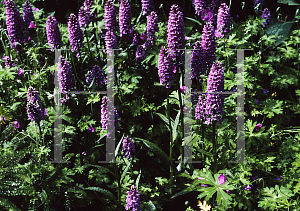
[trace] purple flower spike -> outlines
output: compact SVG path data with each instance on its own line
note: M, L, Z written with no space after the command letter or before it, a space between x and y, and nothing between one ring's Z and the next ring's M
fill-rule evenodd
M282 176L281 174L280 177L276 177L276 179L277 181L281 180Z
M156 39L155 32L158 32L159 28L158 30L158 17L157 15L153 10L149 16L147 16L147 40L148 46L150 46L154 44L154 40Z
M42 110L42 103L40 98L37 92L33 87L29 87L28 89L27 100L27 112L29 120L39 122L43 119L43 115L44 113Z
M198 102L195 109L195 116L197 120L202 120L200 121L205 122L206 118L206 112L205 114L206 108L206 94L200 94L198 100ZM197 94L194 94L194 96L197 96Z
M108 121L108 103L111 103L107 97L108 96L104 96L102 99L101 112L101 117L102 131L104 131L108 128L108 124L111 124ZM119 116L117 111L114 107L114 119L115 124L114 124L116 129L118 128L119 120ZM110 134L110 131L108 131L108 138Z
M69 38L71 46L71 48L72 52L80 50L78 49L84 45L83 42L84 38L83 37L83 33L81 29L80 28L78 20L75 14L71 13L69 19L68 24ZM78 52L76 56L79 57L80 57L80 53Z
M180 89L183 94L186 90L186 87L184 86L180 88Z
M177 57L181 56L180 60L183 61L184 56L182 51L176 49L183 49L185 46L185 40L184 23L183 14L180 10L180 7L177 5L172 5L170 10L168 22L168 36L167 40L168 44L168 48L172 50L172 54L176 52Z
M19 124L18 121L14 121L13 123L13 127L17 129L21 126Z
M30 28L30 25L32 21L35 21L32 8L29 1L27 0L24 5L23 10L23 19L25 28L28 28L26 27Z
M210 72L208 77L207 86L207 92L208 92L206 100L206 108L205 112L207 116L205 124L211 124L213 119L213 121L217 120L219 125L221 124L221 115L225 112L223 111L224 103L224 95L217 93L211 93L213 92L217 92L224 91L224 73L223 68L221 62L218 62L213 64Z
M210 68L215 60L216 60L215 51L216 53L215 40L214 31L214 27L211 21L207 22L206 21L206 25L203 28L202 35L201 50L203 61L203 71L206 75L206 70Z
M13 0L7 0L6 3L6 23L8 32L8 36L10 37L12 44L13 42L13 47L17 48L17 43L19 43L21 44L25 42L25 39L24 34L22 29L23 25L23 20L22 20L19 12ZM18 52L19 50L19 46L17 50Z
M201 17L203 21L211 21L213 17L213 14L211 10L209 9L205 9L207 10L203 10L202 13Z
M143 16L146 15L146 14L151 12L154 11L154 0L141 0L143 13L142 14Z
M58 69L59 75L58 80L60 84L60 88L62 93L65 93L70 90L74 89L75 85L74 77L72 73L71 67L66 59L62 56L60 56L58 60Z
M56 19L56 18L51 15L49 15L47 20L46 23L46 32L49 45L51 47L51 51L53 52L55 48L60 48L62 45L62 41L61 34L59 30L58 23Z
M200 75L204 75L206 72L206 68L205 70L206 65L207 64L203 65L203 61L202 54L200 48L201 50L201 42L199 41L198 40L195 44L194 49L196 50L192 51L191 62L191 79L195 78L195 79L199 80L200 79Z
M130 190L128 191L127 192L126 205L125 209L127 210L132 209L132 211L141 211L140 206L141 206L140 203L140 197L139 192L135 186L133 185L132 185Z
M81 7L80 8L78 14L78 18L80 29L82 26L83 30L85 30L85 29L89 23L89 17L87 13L86 12L85 8L83 6Z
M101 88L102 88L104 84L106 81L106 80L103 73L101 69L98 65L95 65L91 71L89 70L86 77L86 82L87 84L91 84L91 83L93 79L94 78L95 78L94 80L94 84L98 85L100 89Z
M113 4L112 0L109 0L106 2L104 14L105 25L105 29L108 31L113 31L117 29L116 13L114 4Z
M165 84L167 89L171 87L170 83L171 84L174 80L174 76L172 72L174 68L172 60L173 60L173 57L169 50L163 46L162 46L159 57L158 66L158 71L160 80L160 84Z
M124 34L125 35L132 36L133 31L133 27L131 23L132 18L131 13L130 5L128 1L129 0L121 0L119 10L119 22L120 34L122 38Z
M19 77L21 77L24 72L23 73L22 68L20 68L18 74Z
M218 12L217 21L217 28L215 32L215 36L218 37L223 38L225 34L226 38L227 37L229 36L230 18L230 14L229 7L224 3L222 3L219 8Z
M106 49L116 49L118 48L117 43L116 37L113 31L108 31L106 32L105 41Z
M257 124L255 127L255 128L258 132L262 126L261 124Z
M136 51L136 63L139 65L141 65L141 62L145 60L144 59L146 58L146 53L145 46L143 45L138 45Z
M269 12L268 8L265 8L262 13L261 18L262 19L266 19L266 22L263 22L263 27L267 27L266 26L270 21L271 15L270 14L270 10Z
M123 142L122 141L123 145L122 152L124 152L124 157L128 159L129 161L130 159L133 155L133 153L136 153L135 148L134 142L130 139L132 138L124 137Z

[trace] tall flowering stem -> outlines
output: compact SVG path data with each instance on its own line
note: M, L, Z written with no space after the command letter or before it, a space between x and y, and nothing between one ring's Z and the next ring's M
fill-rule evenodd
M151 12L154 11L154 0L141 0L143 13L142 14L142 15L146 15L146 14Z
M112 0L107 0L106 4L105 5L104 15L105 25L105 29L108 31L114 31L117 27L116 15L115 6L113 4Z
M219 8L218 12L217 21L217 28L215 34L216 37L224 38L224 35L227 39L229 35L230 19L230 10L228 6L224 3L222 3Z
M33 13L32 8L29 1L27 0L24 5L23 10L23 19L25 28L28 29L28 27L31 21L35 21Z
M147 40L148 46L146 47L153 45L154 43L155 38L156 40L155 33L156 31L157 33L159 29L158 28L158 17L157 15L153 10L149 16L147 16Z

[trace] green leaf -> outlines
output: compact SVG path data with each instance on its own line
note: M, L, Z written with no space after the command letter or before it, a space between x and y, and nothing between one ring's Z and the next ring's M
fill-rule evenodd
M168 118L164 115L163 114L154 112L156 114L165 122L165 124L169 131L170 131L169 122ZM174 119L173 121L171 117L170 116L171 123L171 127L174 128Z
M87 166L90 166L98 168L100 174L101 173L109 173L115 176L115 174L110 170L109 169L102 166L97 165L87 164Z
M149 141L139 138L134 138L142 141L143 141L143 143L155 153L159 158L163 165L167 168L169 168L170 164L170 162L169 158L166 153L155 144Z
M130 159L130 160L127 165L122 174L121 177L120 181L122 181L126 174L129 168L132 163L133 159Z
M296 5L300 5L300 1L298 0L277 0L277 3L279 3L291 5L295 6Z
M4 208L10 211L22 211L18 208L17 207L17 206L8 200L4 198L0 197L0 205L4 207L6 207Z
M136 187L138 187L139 182L141 174L141 168L138 176L136 180Z
M186 17L185 18L194 22L200 25L201 27L202 25L203 24L198 21L192 18Z
M173 129L172 133L174 134L172 134L173 138L173 141L176 140L177 136L177 129L179 121L179 117L180 117L181 110L179 110L176 117L175 122L173 125L172 131Z
M114 195L108 190L102 188L96 187L88 187L84 189L86 190L90 190L99 192L103 194L109 198L114 200L115 202L116 200L116 199Z
M123 135L117 146L115 150L115 156L116 158L119 150L119 149L124 137L124 133Z

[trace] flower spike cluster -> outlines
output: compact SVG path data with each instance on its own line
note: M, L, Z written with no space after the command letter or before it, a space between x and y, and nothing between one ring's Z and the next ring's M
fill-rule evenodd
M113 31L118 28L117 27L116 14L115 7L112 1L113 0L107 0L105 7L104 14L105 25L105 29L108 31Z
M119 24L120 32L121 36L125 35L132 36L133 31L133 27L131 23L132 18L131 14L131 10L130 5L128 1L129 0L121 0L119 10Z
M146 50L144 45L138 45L136 51L136 62L139 66L140 65L142 61L146 58Z
M201 43L202 42L198 41L195 44L193 52L192 50L191 63L191 79L193 79L194 78L198 80L201 77L199 76L205 74L205 70L203 66L202 56L201 49Z
M140 206L141 206L140 203L140 197L139 192L135 186L133 184L128 192L127 190L127 194L126 205L125 209L127 210L132 209L132 211L141 211Z
M91 71L89 70L87 74L86 81L87 84L91 84L91 83L93 79L94 78L95 78L94 80L94 84L98 85L100 89L101 88L102 88L104 84L106 81L106 80L103 73L101 69L98 65L95 65Z
M15 67L16 66L14 62L9 58L11 57L6 57L5 62L5 66L8 67Z
M230 10L228 6L224 3L222 3L219 8L218 12L217 21L217 28L215 32L215 36L217 37L224 38L224 35L226 35L227 39L229 35L230 19Z
M105 43L106 49L116 49L118 48L117 43L116 37L113 31L107 31L106 34L105 39Z
M101 113L101 117L102 131L105 131L108 127L109 122L108 121L108 103L111 103L106 95L102 98ZM119 116L117 111L115 107L114 110L114 115L115 129L119 128L118 127L119 121ZM108 136L109 138L110 131L108 131Z
M42 109L42 103L40 98L37 92L33 87L29 87L28 89L27 98L27 112L29 120L39 122L43 119L44 113L44 112Z
M9 36L14 47L16 48L18 42L19 43L21 44L25 42L24 34L22 29L23 23L23 21L17 8L13 0L7 0L6 3L6 23L8 32L8 36Z
M74 76L73 76L71 68L67 60L62 56L60 56L58 60L58 69L59 75L58 80L60 84L60 89L62 93L65 93L70 90L74 89L75 85Z
M81 7L80 8L78 14L78 18L80 29L82 26L84 31L85 29L89 23L89 18L88 14L83 6Z
M24 25L27 29L28 27L31 22L31 21L35 21L32 8L29 1L27 0L24 5L23 10L23 17Z
M79 48L83 46L83 42L84 38L83 37L83 33L81 29L80 28L78 20L75 14L71 13L69 19L68 24L69 38L71 46L71 48L72 52L77 51L79 51ZM76 56L76 57L80 57L80 53L78 52Z
M166 86L166 88L170 88L172 86L170 84L174 81L174 77L173 72L174 68L173 61L173 55L169 53L171 52L165 47L163 45L160 51L158 63L158 71L160 80L160 84L165 84Z
M154 11L154 1L152 0L141 0L143 13L142 14L143 16L146 15L146 14L151 12Z
M133 153L136 153L135 148L134 142L130 139L132 138L124 137L123 141L123 145L122 152L124 152L124 157L128 159L130 162L130 159L133 155Z
M58 23L56 19L56 18L51 15L49 15L47 20L46 23L46 31L48 42L51 48L51 51L54 51L55 48L60 48L62 45L62 41L61 34L59 30Z

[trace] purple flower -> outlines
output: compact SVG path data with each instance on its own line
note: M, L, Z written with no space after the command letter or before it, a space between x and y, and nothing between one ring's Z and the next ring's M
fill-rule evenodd
M139 66L143 60L144 62L144 60L146 57L146 50L144 45L138 45L136 51L136 62Z
M174 80L174 76L172 72L174 68L172 60L173 60L173 57L169 50L163 46L161 47L158 63L158 71L160 80L160 84L163 84L167 87L165 88L169 88L172 86L170 85Z
M19 124L18 121L14 121L13 123L13 127L17 129L21 126Z
M213 63L216 59L215 54L216 51L215 44L214 27L211 21L207 22L203 29L202 34L201 50L202 54L203 62L203 71L206 75L206 70L211 67Z
M202 187L207 187L209 185L202 184L200 183ZM204 179L205 178L199 177L198 178L198 182L200 179Z
M25 28L33 28L31 27L30 26L31 22L34 21L35 21L32 8L29 1L27 0L24 5L23 10L23 19Z
M116 37L113 31L107 31L106 34L105 39L105 43L106 49L116 49L118 48L117 43Z
M141 40L146 39L146 34L143 32L141 37L139 38L143 39Z
M268 8L265 8L262 13L261 18L262 19L266 19L266 22L263 22L263 27L266 27L264 26L270 22L271 15L270 14L270 10L269 12Z
M135 186L133 184L128 192L127 190L127 195L128 193L126 200L126 205L125 209L127 210L132 209L132 211L141 211L140 206L141 206L140 203L140 197L139 192Z
M138 32L135 32L133 37L133 41L132 44L135 45L141 45L142 44L141 37L140 37Z
M25 42L24 34L22 29L23 23L19 12L13 0L7 0L6 3L6 23L8 32L8 36L10 37L12 44L13 42L13 47L17 48L18 53L21 47L17 46L17 43L21 44Z
M35 23L34 25L33 21L31 21L28 27L29 28L35 28ZM30 38L29 36L28 41Z
M194 49L196 49L192 51L191 60L191 79L195 78L195 79L199 80L200 79L200 75L204 75L206 72L206 68L205 70L206 65L207 64L203 65L203 61L201 49L201 42L199 41L198 40L195 44Z
M24 72L23 73L22 68L20 68L18 74L19 77L21 77Z
M184 23L183 14L180 10L180 7L177 5L172 5L170 10L167 29L168 27L168 36L167 40L168 44L168 48L172 50L172 54L176 52L176 57L181 56L181 61L183 61L184 56L182 51L177 50L179 49L183 49L185 46L185 40Z
M6 121L4 114L1 118L0 116L0 121Z
M38 12L39 10L39 8L34 8L33 10L34 12Z
M81 29L80 28L78 20L75 14L71 13L69 19L68 24L69 38L71 46L71 48L72 52L77 51L79 51L79 48L83 46L83 42L84 38L83 37L83 33ZM78 52L76 56L76 57L80 57L80 53Z
M258 104L260 102L257 100L255 100L256 104Z
M112 104L111 103L107 97L108 96L104 96L102 99L101 112L101 117L102 131L104 131L108 128L108 124L111 124L108 121L108 103ZM114 110L114 118L115 126L116 130L118 128L119 120L119 116L117 111L115 107ZM110 131L108 131L108 136L109 138Z
M44 113L42 110L42 103L40 98L37 92L33 87L29 87L28 89L27 98L27 112L29 120L39 122L43 119L43 115Z
M47 116L48 112L46 107L44 110L44 116Z
M207 116L205 124L211 124L213 120L217 120L219 125L220 123L221 125L221 115L225 112L223 111L224 103L224 95L217 93L211 93L213 92L217 92L224 91L224 73L223 68L221 62L218 62L213 64L210 72L208 77L207 86L207 92L208 92L206 100L206 108L205 112Z
M195 13L196 15L200 15L201 11L202 11L204 6L206 6L206 4L204 0L193 0L193 2L192 2L195 8Z
M61 91L62 93L66 93L67 91L72 90L75 86L74 76L73 76L72 72L71 67L66 59L62 56L60 56L58 60L58 79L60 86Z
M136 153L135 148L134 142L130 139L132 138L124 137L123 142L122 141L123 145L122 152L124 152L124 157L128 159L129 161L130 159L133 155L133 153Z
M56 18L51 15L49 15L47 20L46 23L46 32L49 45L51 47L51 51L53 52L55 48L60 48L62 45L62 40L58 25Z
M227 180L226 176L223 174L221 174L218 179L219 181L219 185L220 185L224 184Z
M158 32L159 28L158 30L158 17L157 15L153 10L148 17L147 15L147 42L148 46L150 46L154 44L154 40L156 39L155 32Z
M121 0L119 10L119 25L121 38L124 35L132 36L133 31L133 27L131 23L131 18L132 20L130 5L128 1L129 0Z
M106 79L101 69L98 65L95 65L91 71L89 70L87 73L86 79L86 83L89 84L92 82L93 78L95 78L94 80L94 84L98 85L99 83L99 86L101 89L106 81Z
M93 5L94 1L92 0L85 0L84 5L85 12L87 16L88 25L95 17L96 19L96 15L95 11L92 15L91 12L91 6Z
M184 86L182 87L180 87L181 92L184 93L186 91L186 87Z
M143 16L146 15L146 14L151 12L154 11L154 0L141 0L143 13L142 14Z
M251 187L253 187L253 185L249 185L249 184L242 190L251 190Z
M204 122L206 119L206 94L200 94L198 100L198 102L195 109L195 115L196 119L200 120ZM196 95L197 97L197 94L193 95L195 96Z
M281 180L282 176L281 174L280 177L276 177L276 179L277 181Z
M269 92L267 89L262 89L263 93L266 94Z
M222 3L219 8L218 12L217 21L217 28L215 32L215 36L217 37L224 38L224 35L229 36L230 18L230 14L229 7L224 3Z
M84 6L80 7L78 14L78 19L80 28L81 27L83 27L83 30L85 30L85 29L89 23L89 17L84 7L82 7Z
M113 4L112 0L108 0L106 3L104 12L105 28L108 31L115 31L113 30L117 28L116 14L115 7Z
M257 124L255 127L255 128L258 132L262 126L261 124Z
M82 152L82 155L86 155L86 152Z
M15 67L16 66L14 62L9 58L11 57L6 57L5 64L6 67Z
M203 21L211 21L213 17L213 14L210 9L205 9L207 10L203 10L202 13L201 17Z

